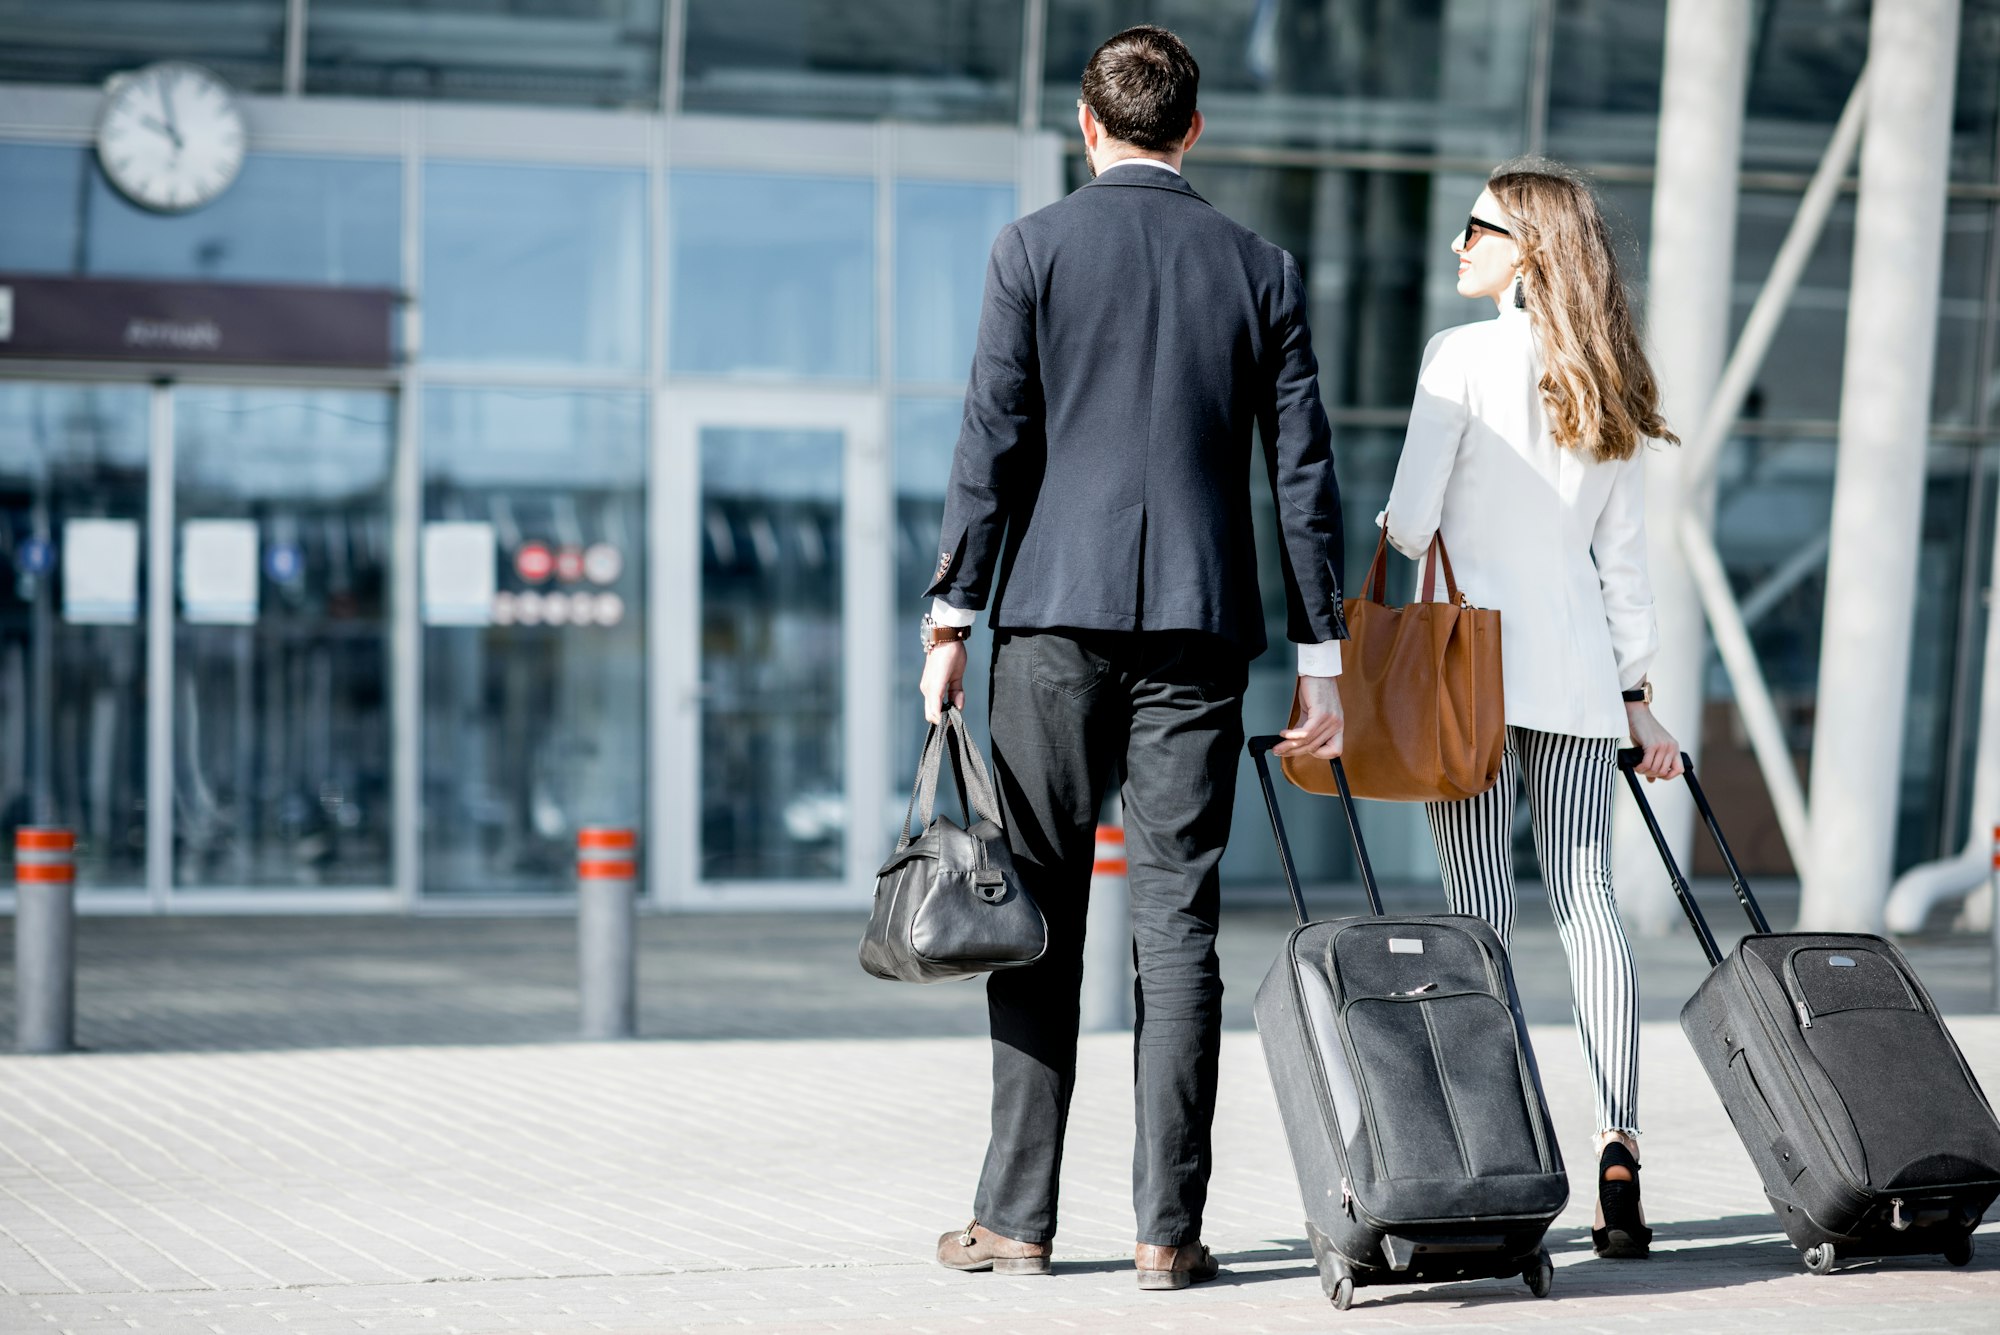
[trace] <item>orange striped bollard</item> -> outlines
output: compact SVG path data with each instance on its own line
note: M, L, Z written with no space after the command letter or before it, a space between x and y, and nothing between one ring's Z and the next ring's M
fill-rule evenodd
M579 997L582 1038L606 1040L632 1038L636 1033L636 907L637 873L635 832L629 828L586 827L579 830L577 840Z
M1122 805L1114 799L1110 821L1097 827L1094 865L1086 916L1085 956L1080 1028L1085 1032L1113 1032L1130 1030L1132 1023L1133 966L1128 867L1122 820Z
M20 1052L39 1054L68 1052L74 1048L74 957L75 953L74 834L64 828L21 826L15 834L17 1041Z

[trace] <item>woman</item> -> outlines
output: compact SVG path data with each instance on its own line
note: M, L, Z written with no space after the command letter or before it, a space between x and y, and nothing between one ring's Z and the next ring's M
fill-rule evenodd
M1610 807L1618 746L1628 736L1646 751L1638 771L1653 780L1681 773L1678 745L1650 713L1646 670L1658 647L1643 529L1643 448L1648 438L1678 442L1659 416L1657 386L1635 332L1602 215L1589 189L1569 171L1538 159L1497 168L1457 240L1459 294L1494 301L1498 318L1450 329L1430 341L1389 503L1380 519L1397 549L1418 558L1440 532L1469 601L1501 611L1507 741L1500 783L1483 795L1425 805L1452 910L1483 918L1507 942L1514 911L1511 832L1516 789L1525 779L1538 858L1569 964L1578 1030L1596 1089L1599 1214L1592 1241L1601 1257L1645 1257L1651 1240L1638 1204L1637 981L1609 879Z

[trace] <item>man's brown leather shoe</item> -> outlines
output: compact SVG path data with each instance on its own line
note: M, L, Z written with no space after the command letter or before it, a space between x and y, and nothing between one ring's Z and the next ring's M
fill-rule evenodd
M1219 1265L1206 1245L1196 1242L1177 1247L1141 1243L1136 1246L1135 1259L1139 1288L1146 1290L1176 1290L1213 1279L1219 1274Z
M975 1219L962 1229L940 1235L936 1259L945 1267L962 1271L991 1271L996 1274L1021 1275L1047 1275L1052 1272L1049 1245L1029 1243L999 1235L977 1224Z

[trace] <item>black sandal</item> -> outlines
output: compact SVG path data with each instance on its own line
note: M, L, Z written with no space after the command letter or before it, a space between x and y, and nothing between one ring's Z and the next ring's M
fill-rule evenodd
M1643 1259L1649 1257L1652 1230L1641 1221L1639 1176L1640 1164L1623 1143L1612 1139L1605 1146L1600 1157L1598 1186L1600 1203L1605 1222L1604 1227L1591 1229L1593 1246L1597 1256L1612 1259ZM1607 1179L1606 1170L1621 1166L1631 1174L1629 1180Z

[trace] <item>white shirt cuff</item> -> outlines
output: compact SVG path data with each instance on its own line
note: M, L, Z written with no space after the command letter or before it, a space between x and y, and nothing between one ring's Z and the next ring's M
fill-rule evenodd
M950 605L941 598L933 599L931 614L932 619L937 625L956 627L970 627L975 623L978 614L974 611L957 608Z
M1341 643L1338 639L1319 643L1297 645L1298 675L1317 677L1338 677L1342 670Z

